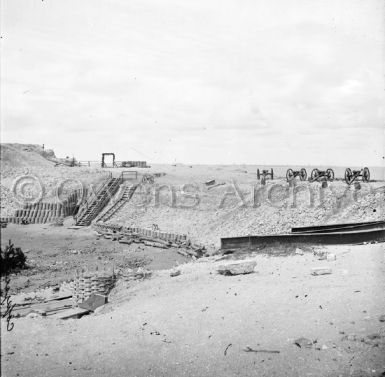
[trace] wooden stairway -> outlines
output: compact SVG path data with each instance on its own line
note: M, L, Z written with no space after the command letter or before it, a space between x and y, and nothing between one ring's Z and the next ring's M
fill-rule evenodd
M124 204L125 204L130 200L138 186L139 185L132 185L130 186L125 186L123 190L122 194L114 204L104 213L97 217L96 221L100 221L104 222L107 221L122 208Z
M80 208L77 216L76 217L76 226L88 226L98 215L108 203L110 199L114 196L118 189L120 184L122 181L122 177L116 178L110 177L97 191L97 192L88 199Z

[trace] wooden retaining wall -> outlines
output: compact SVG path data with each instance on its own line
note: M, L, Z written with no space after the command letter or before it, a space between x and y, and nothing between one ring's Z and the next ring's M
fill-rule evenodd
M127 227L111 224L95 223L93 226L96 231L100 230L105 232L108 231L113 231L118 232L125 231L137 234L143 236L151 238L160 239L167 241L176 242L183 242L187 241L187 235L183 235L172 233L157 231L150 229L143 228L137 227Z
M13 216L7 217L2 217L1 220L8 223L20 224L27 223L31 224L52 222L65 217L75 215L78 209L77 203L81 193L79 189L70 194L66 200L61 203L55 203L41 202L33 204L26 204L20 209L16 210Z

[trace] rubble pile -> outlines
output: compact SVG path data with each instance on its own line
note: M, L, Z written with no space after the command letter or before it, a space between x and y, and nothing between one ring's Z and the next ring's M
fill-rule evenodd
M206 192L201 191L199 204L184 208L179 205L172 206L166 200L157 206L149 205L144 209L138 205L143 200L140 194L140 190L135 193L131 200L113 221L116 223L146 227L155 222L161 227L171 232L182 233L187 233L192 241L202 242L207 245L212 244L217 246L220 237L277 234L290 232L292 227L318 225L346 222L357 222L382 220L385 215L385 192L380 183L373 183L372 189L367 185L362 185L362 190L356 190L352 187L348 187L344 182L335 182L324 189L317 183L311 184L307 182L301 183L295 199L284 191L280 194L279 187L286 188L285 184L278 181L273 183L279 186L275 191L271 189L269 197L269 183L264 196L256 198L255 203L250 192L250 185L238 184L239 192L243 197L244 203L237 193L233 190L231 185L227 184ZM179 191L176 195L179 204Z

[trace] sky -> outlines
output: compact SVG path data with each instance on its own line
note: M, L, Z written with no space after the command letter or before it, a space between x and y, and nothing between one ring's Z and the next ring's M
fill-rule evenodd
M42 144L55 150L57 157L74 156L80 160L100 160L101 152L115 152L117 160L146 160L153 163L232 164L272 164L364 166L384 166L385 144L385 62L385 3L381 0L195 0L1 0L1 141Z

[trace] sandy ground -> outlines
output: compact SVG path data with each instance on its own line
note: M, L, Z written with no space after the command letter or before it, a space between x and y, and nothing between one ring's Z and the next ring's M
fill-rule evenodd
M126 245L103 238L97 239L95 232L89 227L74 230L67 227L74 221L68 219L62 227L38 224L24 226L20 225L9 224L6 229L1 229L1 242L2 248L10 239L16 247L20 247L27 257L27 263L29 268L11 276L12 277L11 292L14 293L19 291L30 292L40 288L57 285L64 281L73 280L76 270L87 269L93 270L97 268L101 270L123 270L140 266L152 270L168 269L175 265L185 262L190 259L177 253L176 248L164 249L155 248L138 244Z
M168 271L157 272L147 281L119 284L111 294L111 302L101 312L75 320L62 321L40 318L35 319L25 318L15 320L15 330L7 333L2 322L2 367L4 376L349 376L380 376L385 370L385 322L379 322L380 315L385 314L385 244L329 247L337 256L337 261L320 261L311 253L281 257L274 257L262 255L248 256L257 261L256 273L236 277L217 275L216 268L227 261L215 261L214 257L183 265L181 276L170 278ZM311 349L298 348L292 341L302 336L317 341ZM310 276L310 268L325 265L333 269L332 275ZM359 340L373 333L378 334L377 344L368 344ZM252 353L243 351L248 346L254 349L277 350L281 353Z

